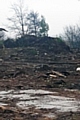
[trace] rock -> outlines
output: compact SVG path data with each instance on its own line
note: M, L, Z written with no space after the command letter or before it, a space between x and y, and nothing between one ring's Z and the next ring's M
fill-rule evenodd
M59 80L55 82L53 83L55 84L59 84L57 85L61 84L65 84L67 83L63 80Z
M2 111L6 110L6 107L2 106L0 106L0 112L4 112Z
M60 77L66 78L66 76L61 73L57 71L52 71L52 73Z
M66 78L67 77L63 74L57 71L50 71L52 72L47 72L46 74L47 76L55 78L60 77Z
M57 78L57 76L52 74L48 75L53 78Z
M0 62L3 62L3 59L0 59Z
M78 67L77 66L76 71L80 71L80 67Z
M23 85L19 85L15 87L18 89L23 89Z

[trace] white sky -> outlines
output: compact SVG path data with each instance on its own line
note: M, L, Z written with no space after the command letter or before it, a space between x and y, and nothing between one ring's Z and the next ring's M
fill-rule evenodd
M46 19L46 21L49 25L50 31L49 29L49 34L50 36L54 36L58 35L63 32L63 31L65 27L70 25L74 25L78 23L79 25L80 21L80 1L78 0L25 0L25 4L28 8L29 10L33 10L37 12L41 15L43 15ZM7 22L7 18L10 17L11 13L11 9L10 9L12 4L18 1L19 0L0 0L0 27L5 27L5 24L10 24L8 23Z

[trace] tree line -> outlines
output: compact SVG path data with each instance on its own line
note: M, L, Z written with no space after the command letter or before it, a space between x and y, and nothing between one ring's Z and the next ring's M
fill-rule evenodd
M9 22L11 23L9 27L12 31L16 31L14 32L18 34L17 35L22 37L23 36L27 34L28 35L34 35L39 37L42 36L40 37L48 36L49 27L48 22L47 24L45 18L42 14L40 17L39 13L32 11L31 10L28 14L27 11L28 10L24 9L24 5L23 0L19 0L19 3L18 4L14 4L12 7L12 9L14 13L12 17L8 18ZM63 40L72 48L80 48L80 26L78 25L74 25L76 26L71 26L65 27L64 32L64 33L59 37Z
M38 12L34 12L33 10L29 12L28 11L24 6L24 4L23 0L19 0L19 3L17 4L13 4L11 8L13 13L13 14L12 16L8 18L9 23L8 27L11 28L9 29L16 33L17 36L24 36L25 34L39 36L48 36L49 27L48 22L47 24L45 18L42 14L41 17Z
M29 12L28 11L24 6L24 4L23 0L18 0L20 1L17 4L13 4L11 8L12 9L12 13L13 13L11 17L8 18L9 23L8 28L15 33L17 37L22 37L22 38L24 37L25 39L25 35L30 35L38 37L43 37L48 36L49 26L47 22L46 24L46 20L44 16L42 15L40 16L38 12L34 12L33 10ZM80 26L78 25L74 25L76 26L69 26L65 27L64 31L65 32L58 37L60 38L64 41L72 48L78 48L79 50L80 46ZM4 36L4 32L0 32L0 41L1 45L3 43L2 40L3 40L5 35ZM11 45L15 43L13 39L7 39L7 42L5 43L9 44L7 43L11 44ZM14 44L13 46L15 46Z

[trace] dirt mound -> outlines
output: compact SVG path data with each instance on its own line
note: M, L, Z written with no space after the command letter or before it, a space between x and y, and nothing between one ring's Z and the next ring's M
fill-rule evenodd
M70 52L70 50L69 46L66 45L64 41L63 42L60 38L46 37L39 37L27 35L24 35L26 36L17 39L16 41L8 40L4 42L5 47L10 47L8 48L13 47L34 47L34 48L38 50L36 51L47 53L57 53L64 52L62 53L66 52Z

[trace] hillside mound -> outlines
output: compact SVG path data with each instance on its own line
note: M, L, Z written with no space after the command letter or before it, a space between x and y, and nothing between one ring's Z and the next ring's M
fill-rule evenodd
M19 38L15 41L10 40L6 40L4 44L6 48L7 46L7 48L10 47L33 47L42 52L53 53L69 52L70 52L70 50L69 46L66 45L64 41L63 42L60 38L46 37L39 37L27 35L26 35L23 37Z

